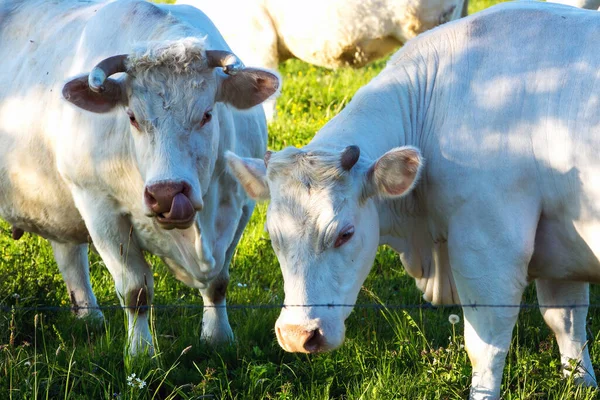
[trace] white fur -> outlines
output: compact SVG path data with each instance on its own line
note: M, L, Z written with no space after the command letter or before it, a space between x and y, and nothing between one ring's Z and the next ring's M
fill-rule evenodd
M208 17L196 9L178 6L158 6L142 1L95 2L26 0L3 2L0 6L0 65L4 72L0 77L0 216L13 225L51 240L58 264L72 298L79 307L96 307L97 303L90 286L85 245L90 237L114 279L116 291L123 305L128 305L141 288L152 298L153 274L143 255L144 250L163 257L179 280L199 289L207 305L225 305L224 297L214 295L214 287L227 286L229 260L255 205L235 181L225 172L224 152L230 150L254 157L263 155L266 144L266 124L262 107L257 107L241 112L226 104L215 102L217 86L224 81L223 73L206 67L205 54L206 49L230 50ZM105 114L90 113L73 106L60 97L63 84L74 76L88 73L99 61L117 54L129 54L129 74L111 77L123 86L128 101ZM200 209L189 229L164 230L155 221L144 202L144 187L161 181L185 181L191 186L189 198ZM153 346L147 316L128 308L129 350L135 354ZM225 309L209 310L205 315L203 337L213 342L231 339L232 335ZM207 109L213 107L213 119L201 128L199 123ZM130 125L126 108L133 112L140 126L139 131ZM105 26L113 23L123 27L117 34ZM99 311L91 309L90 314L101 316ZM85 308L78 315L87 315Z
M553 4L529 2L505 3L431 31L407 43L390 61L384 71L356 94L344 110L322 128L308 145L301 149L287 149L272 155L266 173L248 182L267 184L270 198L266 225L283 272L286 304L353 304L372 264L378 244L389 244L400 253L407 272L415 277L427 300L440 304L456 303L519 306L524 288L532 280L536 280L540 305L580 304L576 309L541 308L542 314L557 338L565 375L573 374L583 384L596 385L585 334L589 282L600 282L600 167L597 156L600 149L600 116L596 111L600 100L595 83L600 80L600 55L593 46L600 24L600 13ZM471 399L499 399L504 364L519 307L464 307L464 311L465 345L473 366ZM283 310L275 327L282 348L302 352L304 332L317 329L323 337L322 351L340 346L344 338L344 321L350 312L348 308L292 307ZM395 147L418 147L426 162L415 175L421 179L400 198L385 200L372 181L378 160ZM331 174L331 160L350 144L361 147L361 159L348 173ZM355 225L355 235L342 247L331 246L342 226ZM389 178L394 185L400 174L392 173ZM579 366L572 371L567 367L572 360Z
M463 0L319 0L300 1L284 0L237 0L225 1L203 0L178 0L176 4L188 4L203 10L214 22L238 56L247 64L276 69L279 63L291 57L295 57L307 62L328 68L337 68L347 66L359 67L386 55L419 33L443 23L460 17L464 5ZM275 116L275 100L264 103L268 120Z

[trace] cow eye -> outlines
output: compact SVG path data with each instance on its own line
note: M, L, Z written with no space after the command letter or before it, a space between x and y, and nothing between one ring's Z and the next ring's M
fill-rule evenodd
M205 112L202 119L200 123L200 127L202 127L211 121L212 117L212 110L209 110Z
M139 125L137 121L133 112L134 111L128 110L127 109L127 114L129 117L130 122L132 126L139 130Z
M344 228L339 234L335 242L335 243L334 247L337 248L341 246L350 240L354 234L355 228L354 230L354 226L351 225Z

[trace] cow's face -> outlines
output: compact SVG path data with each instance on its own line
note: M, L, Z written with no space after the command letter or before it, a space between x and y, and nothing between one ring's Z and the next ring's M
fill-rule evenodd
M126 123L131 133L134 154L144 183L140 200L147 215L155 220L163 229L189 228L196 219L196 212L202 209L203 201L219 151L219 112L224 113L224 103L243 109L255 106L276 92L280 79L271 72L246 68L230 53L219 51L205 51L203 41L192 38L182 40L162 42L143 46L132 54L112 57L103 61L88 75L74 79L65 85L63 93L67 100L84 109L95 112L115 112L119 117L115 129L123 129ZM108 77L117 72L126 72L119 79Z
M265 159L266 169L261 160L240 158L231 153L227 155L230 169L250 196L258 200L270 198L266 226L275 252L279 260L284 280L285 306L276 324L276 332L279 343L287 351L308 353L331 350L341 345L344 339L345 327L344 322L350 313L363 283L373 263L379 242L379 219L375 197L399 197L409 192L417 180L422 164L418 150L409 147L393 149L373 163L359 159L360 150L355 146L350 146L341 153L334 154L317 151L305 151L289 148L275 154L268 154Z

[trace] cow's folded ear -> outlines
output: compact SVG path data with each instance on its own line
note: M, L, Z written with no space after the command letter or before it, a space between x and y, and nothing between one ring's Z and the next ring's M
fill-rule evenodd
M239 109L248 109L261 103L279 92L281 84L281 80L279 76L276 72L252 68L245 68L232 75L228 75L220 80L217 96L217 101L228 103Z
M242 186L250 198L257 201L264 201L269 200L270 196L269 188L266 178L266 167L263 159L247 158L242 158L227 150L225 154L229 171Z
M366 173L365 188L364 192L369 196L379 196L385 198L394 198L404 196L412 190L417 182L424 165L424 161L419 150L413 147L400 147L390 150L375 161Z
M97 113L104 113L109 112L121 102L123 98L121 85L118 81L108 78L103 84L104 90L98 93L90 89L88 82L88 75L84 75L71 80L64 85L62 92L64 98L68 101L76 106L85 110Z

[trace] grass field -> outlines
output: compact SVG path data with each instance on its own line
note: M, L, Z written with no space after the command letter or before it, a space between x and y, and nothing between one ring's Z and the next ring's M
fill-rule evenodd
M106 310L104 326L92 326L73 318L68 310L68 296L46 240L27 234L19 241L12 241L8 224L0 224L0 305L22 307L44 305L65 307L61 312L37 312L31 309L0 313L0 399L308 399L459 399L467 397L471 370L463 345L462 320L454 326L448 322L451 313L461 314L459 309L356 309L348 320L347 340L342 348L332 353L308 356L284 353L277 344L273 330L279 309L230 309L229 316L236 338L235 344L219 348L210 348L199 341L202 315L201 308L155 309L151 313L157 353L155 357L130 359L123 351L126 329L124 313L119 309ZM318 129L347 103L355 91L378 73L386 63L382 60L360 70L327 71L294 60L280 65L285 87L279 102L279 119L270 126L269 148L277 150L289 145L300 146L306 144ZM557 346L536 308L521 311L505 371L502 393L503 399L594 399L599 397L597 390L577 388L570 380L562 380ZM259 205L247 229L232 262L228 303L233 304L281 304L283 297L282 278L267 235L263 231L265 205ZM422 304L421 294L404 272L397 254L383 247L359 297L358 303ZM202 304L198 293L175 280L159 259L151 258L155 273L156 305ZM101 306L118 304L112 281L101 260L90 252L92 283ZM592 308L589 319L592 362L600 367L600 350L597 336L600 331L600 312ZM487 1L471 2L471 13L493 4ZM526 294L527 303L536 302L532 287ZM600 303L599 290L593 290L591 303Z

